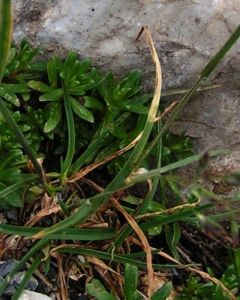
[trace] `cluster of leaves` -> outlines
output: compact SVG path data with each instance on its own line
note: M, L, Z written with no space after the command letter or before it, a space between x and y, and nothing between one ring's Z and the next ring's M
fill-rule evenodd
M86 165L102 159L130 144L143 129L148 111L149 94L140 94L140 71L135 71L116 84L112 72L108 72L105 79L96 68L91 67L91 62L89 58L79 61L76 52L70 52L64 61L55 56L47 62L37 62L33 60L39 51L39 49L32 50L24 38L18 51L15 46L11 48L0 89L0 95L4 100L15 121L33 152L39 156L46 157L50 152L56 154L55 159L59 161L58 154L65 155L68 147L68 141L67 122L63 98L64 94L62 83L64 81L69 98L74 120L75 148L74 155L79 157L91 143L93 143L101 132L103 136L100 142L84 161ZM162 147L163 164L167 164L179 158L183 158L192 149L192 143L183 135L175 137L167 133L164 138L164 147ZM9 127L4 118L0 114L0 134L1 156L5 155L9 149L23 149L14 132ZM133 152L129 151L107 164L109 172L115 174L120 171ZM142 165L146 167L150 158L157 155L156 146Z
M138 291L137 292L138 282L139 272L137 267L126 263L124 276L125 282L125 288L124 292L125 296L125 300L140 300L143 298L142 297ZM107 291L100 281L96 279L93 279L90 283L86 285L86 289L89 294L99 300L103 299L110 300L117 300L118 298L108 292ZM151 300L164 300L168 297L171 292L172 288L172 284L171 282L167 282L159 289L152 295Z
M183 286L180 292L178 297L176 297L176 300L186 300L190 299L195 300L199 299L210 300L215 300L219 299L228 300L229 296L221 287L221 286L211 281L207 282L208 283L203 283L200 277L195 277L191 274L187 282L187 285ZM220 280L229 291L237 292L240 285L240 277L234 265L230 265L222 276ZM212 270L208 267L208 271L211 277L215 278L215 275ZM237 296L236 299L239 300L240 296Z

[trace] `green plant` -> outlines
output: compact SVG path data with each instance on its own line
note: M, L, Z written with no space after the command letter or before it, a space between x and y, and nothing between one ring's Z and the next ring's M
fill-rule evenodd
M219 285L214 284L213 282L209 282L205 283L200 282L201 279L199 277L195 277L191 274L188 280L187 285L183 287L182 291L180 291L180 296L177 297L176 300L185 300L190 299L194 300L201 299L207 300L214 299L221 299L228 300L229 298Z
M180 290L179 295L175 300L194 299L224 299L229 300L229 295L221 287L221 286L217 284L212 281L205 283L202 281L200 277L195 277L191 274L188 279L186 285ZM237 272L236 265L233 264L228 266L227 270L225 271L219 281L230 291L234 292L238 292L238 288L240 285L240 278ZM208 272L211 277L215 279L215 273L208 267ZM240 296L237 296L236 299L240 299ZM239 252L239 249L236 251Z
M137 291L138 276L138 268L127 263L125 267L124 282L125 282L124 287L124 299L127 300L141 300L142 298L141 294ZM96 297L96 299L101 300L105 299L108 300L117 300L118 298L108 292L99 280L93 279L90 283L86 285L86 291L92 296ZM159 289L152 295L151 299L154 300L165 300L169 295L172 289L172 284L171 282L167 282Z

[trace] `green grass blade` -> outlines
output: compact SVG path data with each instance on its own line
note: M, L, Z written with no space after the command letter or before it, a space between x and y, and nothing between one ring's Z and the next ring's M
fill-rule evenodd
M112 187L117 185L121 182L134 171L138 167L134 165L138 161L147 142L153 126L156 115L158 111L158 107L160 102L161 91L162 85L162 81L161 66L150 34L146 28L147 37L150 47L152 57L155 64L156 70L156 79L155 90L151 105L150 106L145 126L143 130L142 135L139 141L136 145L133 151L128 160L121 171L109 185L106 189L107 190L111 189Z
M135 184L136 183L145 181L149 179L158 178L162 175L161 174L187 165L193 162L195 162L199 160L202 156L202 154L198 154L180 161L161 168L149 171L146 171L146 172L139 175L129 176L124 182L114 186L108 189L105 189L104 192L103 192L84 201L89 201L92 205L92 213L96 212L102 205L104 205L111 195L116 192L120 190L125 189ZM209 156L213 156L218 154L222 154L229 153L229 151L225 150L215 150L217 151L213 151L209 152ZM77 223L81 225L84 219L84 218ZM76 203L77 207L82 206L82 201L79 205Z
M72 240L80 240L85 241L102 240L114 238L116 233L117 232L115 228L97 229L91 229L71 228L67 228L58 232L57 230L55 233L48 234L48 238L54 240L52 239L65 240L65 239ZM45 228L29 227L16 226L5 224L0 224L0 232L15 235L23 236L27 237L31 237L37 234L43 230Z
M96 250L88 249L76 248L72 247L68 246L70 247L65 247L57 249L56 251L59 252L68 253L72 253L94 257L101 259L112 261L119 263L127 264L127 263L134 266L142 268L146 268L147 264L144 262L137 260L131 259L130 257L129 259L127 255L120 255L116 254L112 255L112 254ZM170 264L153 264L154 270L156 269L160 269L165 268L163 269L178 267L178 265Z
M134 215L140 215L145 213L146 212L150 202L153 198L155 194L159 182L159 178L155 178L153 182L152 189L137 211L135 211ZM131 226L128 225L121 231L119 235L114 242L114 247L117 249L121 246L125 239L131 234L132 230L133 230ZM162 151L162 139L161 137L158 141L157 154L158 159L157 160L157 167L158 169L161 168L162 156L161 157ZM159 131L161 126L159 123L158 125ZM112 249L112 247L107 250L109 251L113 250ZM139 221L140 220L136 220L138 224Z
M18 287L16 291L11 300L18 300L23 290L34 272L38 267L41 262L41 260L44 256L43 253L39 253L35 260L34 261L31 266L26 273L24 277Z
M1 1L0 14L0 45L1 43L0 52L0 83L1 83L4 72L7 62L9 54L11 44L12 24L12 15L11 4L11 0L3 0Z
M191 88L178 88L174 89L162 90L161 97L165 97L174 95L183 94L187 93ZM218 84L208 84L210 85L202 86L198 87L196 91L203 91L216 88L221 86Z
M77 212L72 215L64 220L52 226L41 231L34 236L36 238L41 238L50 234L55 233L58 231L63 230L72 226L79 224L81 224L91 216L92 212L92 205L88 199L87 201L85 201L77 211Z
M64 82L64 80L62 80L62 85L64 97L64 104L67 121L68 135L68 145L67 154L65 160L62 164L61 169L61 174L65 177L67 174L71 166L75 150L75 129L73 115L72 109L70 101L68 92Z
M115 188L109 191L116 192L118 187L119 190L127 188L137 183L146 181L149 179L155 178L159 178L161 174L186 166L190 164L199 160L203 155L204 154L197 154L181 160L177 162L170 164L158 169L150 170L152 171L147 171L141 174L137 175L132 175L127 178L122 184L120 184ZM214 150L216 151L211 151L209 152L209 156L215 156L221 154L227 154L231 152L228 150Z
M84 153L75 161L71 168L71 173L75 173L76 172L81 168L85 161L88 157L96 148L106 135L108 132L108 130L106 130L104 131L98 135L98 137L93 141L92 142L88 147Z
M28 252L21 260L17 265L18 266L14 267L4 279L1 283L0 288L0 297L1 297L8 284L13 276L23 267L24 267L26 262L38 251L46 245L49 241L49 239L48 238L44 238L41 240L35 245L31 248L30 248Z
M27 178L12 185L4 189L5 190L0 191L0 198L6 197L6 196L20 188L26 186L26 184L37 183L39 182L39 177L37 175L29 174L29 178Z
M125 299L128 300L133 300L133 295L137 288L138 276L138 268L135 266L128 264L126 264L125 269L125 274L124 272L125 280L125 289L124 287L125 293Z
M215 205L212 203L207 203L209 204L202 205L197 207L193 209L187 209L176 213L171 215L165 216L161 216L161 218L157 218L156 220L146 222L139 225L142 230L147 230L153 228L157 226L162 226L167 224L172 223L176 221L183 221L188 217L195 214L195 213L207 210L213 207Z

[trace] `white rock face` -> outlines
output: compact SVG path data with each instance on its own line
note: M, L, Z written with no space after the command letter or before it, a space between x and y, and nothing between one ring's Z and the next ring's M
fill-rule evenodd
M34 1L26 0L13 0L15 25L13 37L15 42L19 42L22 37L26 36L32 45L41 47L43 56L61 55L63 57L72 49L76 50L81 57L91 57L94 65L100 67L103 72L111 70L121 78L134 68L143 71L143 85L146 91L152 90L154 85L154 69L146 40L142 37L139 44L140 50L136 47L134 41L140 29L144 25L149 27L159 56L162 64L163 72L164 88L173 88L183 86L188 86L195 81L200 71L225 42L238 25L240 12L240 0L161 0L157 1L149 0L116 1L112 0L91 1L65 0L38 0ZM231 51L214 73L211 78L216 83L221 83L221 88L197 94L185 110L174 128L175 132L184 129L188 135L194 138L197 144L196 151L224 148L233 149L233 154L225 158L215 160L217 168L227 171L240 171L240 125L239 114L240 88L239 84L240 76L240 61L239 56L240 40Z
M19 299L20 300L52 300L51 298L45 295L31 291L27 290L23 290L23 291L20 296Z

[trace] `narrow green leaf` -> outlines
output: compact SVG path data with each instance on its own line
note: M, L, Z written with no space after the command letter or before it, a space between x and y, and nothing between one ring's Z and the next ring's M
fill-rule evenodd
M39 101L58 101L63 95L63 91L60 87L60 89L57 89L47 94L42 95L39 97Z
M207 203L209 204L202 205L197 207L192 210L184 210L176 213L169 216L163 216L152 221L148 221L139 225L142 230L147 230L156 226L162 226L166 224L169 224L175 221L184 221L186 217L188 217L195 214L196 213L201 211L205 211L213 207L213 204L211 203Z
M53 240L54 239L63 240L67 239L71 240L94 241L109 239L110 239L114 238L117 232L118 231L114 228L102 229L91 229L71 228L66 228L66 229L58 231L54 233L48 234L48 238ZM23 236L27 237L31 237L37 234L46 228L28 227L16 226L5 224L0 224L0 232L15 235Z
M75 62L76 62L77 58L77 53L75 51L71 51L66 58L64 64L64 68L65 72L69 73L70 71L73 67Z
M0 162L0 170L2 170L6 168L11 166L11 165L17 161L21 161L23 158L23 154L21 150L17 149L11 149L7 154L2 157L3 158Z
M90 256L95 257L102 259L116 262L126 264L128 263L134 266L141 268L146 268L147 266L148 265L144 262L130 258L126 255L120 255L98 251L96 250L81 248L69 247L65 247L56 250L57 252L66 253L73 253L77 254ZM179 267L178 265L174 264L153 264L154 270L173 268Z
M49 103L44 109L44 112L43 112L47 121L44 126L44 132L47 133L51 132L58 124L59 123L61 119L62 113L61 109L62 109L61 103L57 102L51 102L53 103Z
M97 300L117 300L117 298L112 295L106 291L106 290L99 280L95 279L94 279L90 282L92 283L87 284L86 287L87 292L92 296L96 297Z
M106 76L106 78L108 86L109 91L111 95L113 94L114 90L114 77L112 72L108 72Z
M94 118L91 112L82 105L75 99L71 97L70 96L70 101L72 109L79 117L87 121L92 123L94 122Z
M74 214L62 221L54 225L49 228L43 230L36 234L35 238L41 238L50 234L55 233L58 231L63 230L72 226L76 225L81 224L87 219L91 216L92 212L92 205L89 200L83 203L83 204Z
M2 198L6 197L10 194L17 190L18 189L22 187L26 187L26 185L31 183L35 183L39 182L39 177L37 175L31 174L27 174L29 175L28 178L27 178L12 185L8 187L7 187L1 191L0 192L0 198Z
M45 93L49 93L53 92L53 88L50 86L45 84L40 81L39 81L32 80L27 83L28 87L29 87L40 92Z
M91 59L89 58L84 59L81 63L80 61L80 65L79 74L76 75L78 75L83 74L87 72L91 65Z
M146 107L140 104L131 102L129 101L121 101L117 103L116 104L116 105L119 109L128 111L140 114L147 114L149 109L149 108Z
M62 81L62 85L64 96L64 105L67 121L68 139L68 143L67 154L65 159L61 166L61 174L65 177L71 166L74 154L75 148L75 128L74 121L71 104L69 96L67 89L63 80Z
M119 150L120 149L119 146L120 141L118 140L114 141L116 142L111 143L105 148L100 152L98 152L98 154L96 158L95 157L95 161L98 161Z
M3 201L7 203L12 206L17 207L22 207L22 204L21 197L14 192L12 192L10 193L3 198L5 199L1 199L0 197L0 201ZM4 190L6 189L6 185L5 185L0 182L0 193Z
M178 253L176 249L176 245L174 243L174 228L172 231L172 229L167 223L165 226L165 233L167 244L173 255L176 260L180 259L179 258L179 257ZM174 223L176 223L175 221Z
M60 73L62 72L64 67L63 63L59 57L54 56L52 59L55 65L55 66L59 73Z
M110 133L117 138L121 139L125 139L127 137L127 133L124 129L113 123L112 124L108 124L110 125L109 128L108 127Z
M160 288L160 289L155 292L151 298L151 300L164 300L170 295L172 288L172 282L170 281L166 283Z
M97 109L101 111L103 111L104 106L103 105L100 101L93 97L87 96L83 96L84 102L84 107L90 108Z
M55 64L56 63L52 60L47 62L47 70L48 78L50 85L53 89L57 89L58 83L58 74Z
M16 179L20 173L20 170L17 168L8 168L5 170L1 170L0 173L0 182L1 182L5 183L6 181L11 182L12 180L16 180Z
M1 40L0 55L0 83L1 83L4 71L8 60L11 43L12 25L12 17L11 4L11 0L2 0L0 6L1 4L0 11L0 36Z
M25 93L31 91L31 89L27 86L28 85L24 83L18 84L19 83L13 84L9 84L10 83L6 84L2 84L3 87L8 89L10 90L14 93Z
M126 264L125 269L125 299L128 300L134 300L133 295L137 288L138 276L138 268L135 266L128 264Z
M18 107L20 106L20 102L18 98L9 87L5 85L6 86L0 86L0 97L4 98L6 100L14 105Z

